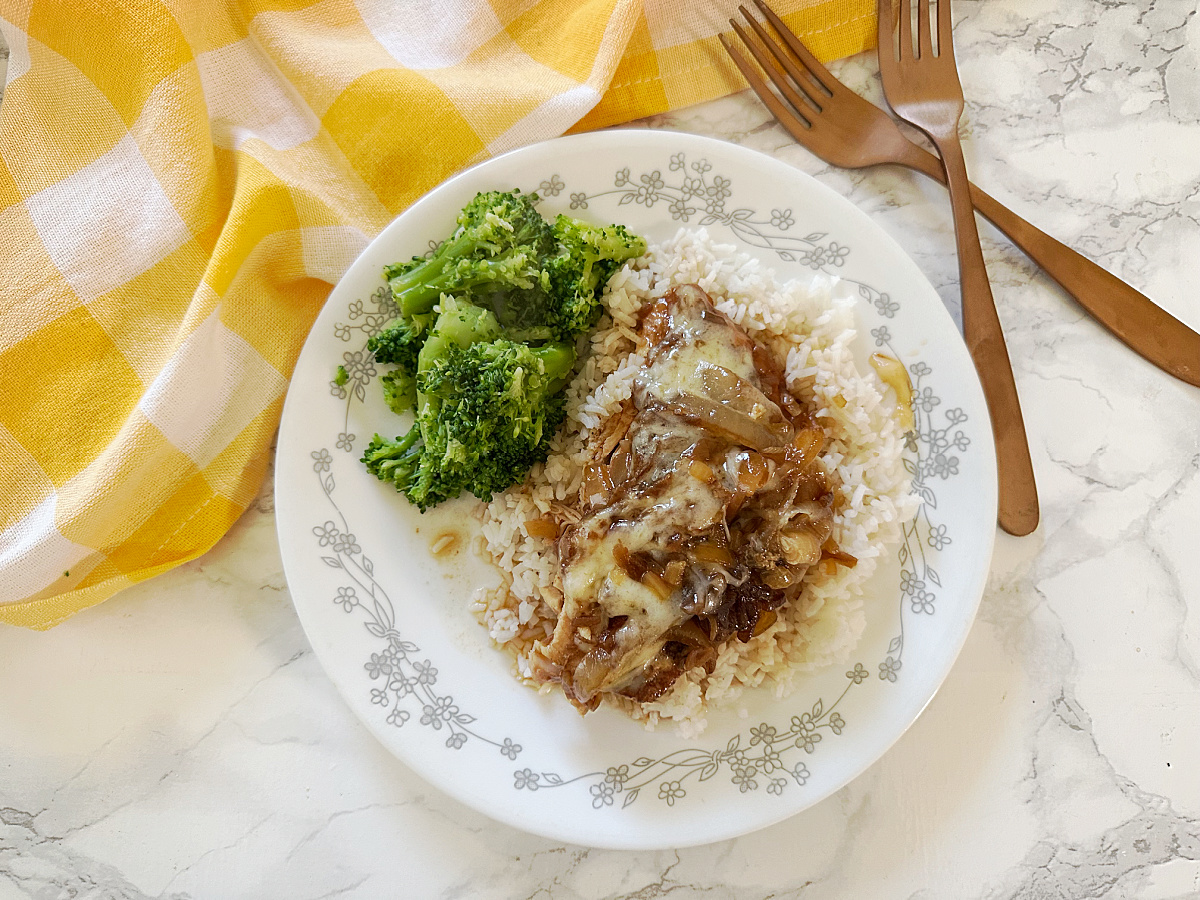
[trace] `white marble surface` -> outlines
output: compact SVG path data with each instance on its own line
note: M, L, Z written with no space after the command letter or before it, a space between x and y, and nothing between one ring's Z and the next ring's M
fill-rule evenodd
M1045 515L1038 533L1022 540L1001 535L979 618L956 668L920 720L878 764L831 799L756 836L679 852L616 853L559 845L494 824L426 786L383 750L342 704L303 637L281 573L270 485L227 537L207 557L129 591L43 635L0 626L0 898L314 898L329 897L730 898L1195 898L1200 891L1200 392L1157 371L1107 335L998 233L984 226L985 250L1023 401ZM1127 279L1191 326L1200 328L1200 21L1194 0L958 0L956 39L968 109L963 136L974 179L1020 213ZM940 189L896 168L849 173L827 167L791 141L749 94L654 119L649 125L714 135L767 152L821 179L873 215L919 263L949 306L957 307L956 268L948 207ZM834 66L850 85L879 100L875 60L867 55Z

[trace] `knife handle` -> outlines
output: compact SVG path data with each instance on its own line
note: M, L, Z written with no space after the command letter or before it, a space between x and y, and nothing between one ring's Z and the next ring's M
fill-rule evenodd
M1092 261L1045 233L971 183L970 195L976 209L1001 230L1094 318L1134 351L1161 369L1191 385L1200 387L1200 335L1151 301L1148 297ZM945 176L939 158L912 144L913 152L906 153L902 164L945 184Z
M1200 387L1200 336L1124 281L1029 223L973 184L971 195L977 209L1005 233L1088 312L1127 345L1160 368L1190 384Z
M965 163L956 131L945 134L930 134L944 161L954 219L961 287L963 335L984 391L995 442L998 478L998 521L1003 530L1016 536L1027 535L1036 529L1040 517L1039 502L1024 422L1009 356L994 302L978 235Z

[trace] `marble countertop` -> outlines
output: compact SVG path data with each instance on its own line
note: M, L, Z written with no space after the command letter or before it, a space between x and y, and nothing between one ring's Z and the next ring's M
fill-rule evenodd
M44 634L0 627L0 898L324 898L329 897L632 898L1196 898L1200 885L1200 391L1161 373L1108 335L999 233L982 223L984 248L1022 399L1043 506L1043 525L1028 539L1000 535L979 616L958 663L926 712L882 760L832 798L755 836L679 851L629 853L560 845L492 822L429 787L388 754L350 713L319 666L301 630L282 574L270 482L226 538L204 558L136 587ZM973 180L1027 218L1129 281L1194 328L1200 329L1200 20L1194 1L958 0L956 42L968 107L962 132ZM915 259L950 308L957 311L957 267L948 205L941 189L897 168L848 172L828 167L792 142L748 93L640 123L723 138L770 154L823 181L874 217ZM867 54L832 67L849 85L880 102L876 62Z

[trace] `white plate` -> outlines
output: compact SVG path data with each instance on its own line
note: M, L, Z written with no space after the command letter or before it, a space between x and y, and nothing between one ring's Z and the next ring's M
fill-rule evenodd
M290 386L278 441L276 487L278 529L287 580L302 624L323 666L355 713L394 754L431 783L486 815L545 837L591 846L645 849L694 845L742 835L792 815L840 789L880 757L919 715L949 671L968 633L985 583L995 531L996 491L992 437L981 389L958 331L931 286L901 249L863 213L817 181L767 156L713 139L660 131L619 130L562 138L507 154L462 173L428 194L384 230L335 287L305 346ZM823 269L859 296L861 357L878 348L906 362L916 389L917 435L911 446L916 488L927 502L890 565L882 565L867 589L867 630L848 663L805 677L791 696L779 701L768 688L745 694L742 709L713 715L703 736L686 741L667 728L653 734L607 708L581 718L560 696L540 696L511 677L509 657L494 647L467 609L472 589L497 577L466 548L444 563L432 557L428 545L443 526L469 521L471 497L449 503L422 517L402 496L364 471L358 457L374 432L401 433L401 424L386 408L363 346L388 315L376 298L383 265L419 254L451 231L456 213L479 189L539 191L542 211L621 223L657 242L684 225L707 227L713 238L736 243L789 277ZM340 363L351 376L344 390L331 381Z

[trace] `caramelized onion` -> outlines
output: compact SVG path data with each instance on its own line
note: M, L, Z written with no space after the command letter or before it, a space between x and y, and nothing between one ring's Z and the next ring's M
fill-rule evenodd
M768 628L775 623L778 617L777 613L773 610L768 609L761 612L752 629L752 636L756 637L762 634Z
M818 521L825 521L831 519L832 515L829 505L821 502L815 499L810 500L797 500L794 505L794 510L797 514L802 515L811 520Z
M641 314L639 325L639 345L643 342L648 346L652 347L662 342L671 325L671 302L667 296L663 296L644 308Z
M617 542L613 549L613 557L617 564L628 574L635 580L640 580L641 570L635 572L631 565L631 555L623 543Z
M630 440L625 439L617 447L612 456L609 466L609 473L610 481L614 486L622 484L629 479L633 461L632 444Z
M711 646L705 647L695 647L690 650L682 667L685 672L695 668L702 668L709 674L714 670L718 652Z
M799 565L808 566L814 564L820 560L822 555L822 547L817 535L807 528L783 530L779 534L779 539L784 559L791 565Z
M544 516L542 517L528 520L524 523L526 532L529 536L549 540L556 540L559 536L559 527L555 521L548 517Z
M747 451L739 456L738 478L739 486L752 493L757 491L765 485L769 477L769 471L766 459L759 453L752 451Z
M665 600L670 597L674 589L664 578L652 569L648 569L644 571L640 580L642 584L651 590L658 596L660 600Z
M571 675L571 686L576 699L585 703L597 694L609 673L611 660L608 654L597 651L592 651L585 654L575 667Z
M592 463L585 468L581 489L581 501L586 507L595 504L602 505L608 502L611 497L613 485L609 476L608 467L602 464Z
M774 590L781 590L801 582L808 567L781 565L760 572L760 577L763 583Z
M692 554L698 561L716 563L725 566L731 566L734 562L733 555L728 548L709 543L702 543L692 548Z
M825 440L824 432L818 426L810 425L798 430L792 444L792 449L796 452L788 454L788 459L802 466L807 465L814 460L823 448Z
M622 564L629 577L636 581L643 581L647 571L653 568L655 562L648 554L639 551L627 553ZM617 546L623 549L623 545L619 544Z
M787 393L785 389L785 378L783 368L766 348L755 341L752 353L753 362L765 394L774 402L780 405L788 405L789 399L794 406L795 402Z
M627 400L622 407L605 421L598 439L600 444L599 452L595 455L600 459L608 459L627 434L630 426L636 416L636 408Z
M852 555L844 552L840 549L834 540L831 538L826 540L822 548L822 558L833 560L838 564L842 565L848 568L853 568L857 563L858 559Z
M893 357L880 353L873 353L870 358L870 363L884 383L893 389L897 399L900 425L905 432L913 431L915 425L914 413L912 403L913 394L911 382L903 365Z
M725 599L728 580L722 572L708 573L698 567L693 567L684 582L680 600L680 607L683 611L693 615L710 613L719 608Z
M692 647L712 647L712 639L701 626L695 617L691 617L674 626L668 631L666 636L667 640L674 640Z
M679 394L670 405L671 411L682 418L752 449L761 450L783 446L790 442L790 426L773 428L738 412L720 401L689 394Z
M724 403L742 414L757 420L772 420L786 424L776 403L750 382L723 366L706 361L700 361L697 365L697 374L704 389L704 396Z
M746 500L750 495L745 492L739 492L727 503L726 512L727 518L731 519L739 514L741 508Z

